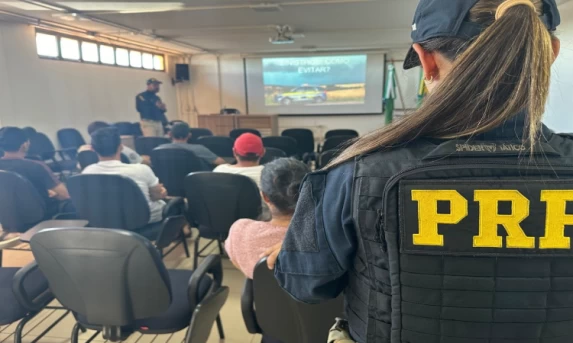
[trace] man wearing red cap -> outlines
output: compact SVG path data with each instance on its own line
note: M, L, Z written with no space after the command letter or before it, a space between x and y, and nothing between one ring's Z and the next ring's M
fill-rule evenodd
M220 165L214 169L214 172L219 172L237 174L246 176L252 179L260 188L260 179L263 166L259 163L265 152L261 138L255 134L249 133L245 133L236 139L233 149L234 155L238 163L234 165L226 164Z

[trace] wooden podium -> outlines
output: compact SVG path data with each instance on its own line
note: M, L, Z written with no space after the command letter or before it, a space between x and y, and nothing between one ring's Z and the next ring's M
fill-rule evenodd
M212 131L214 135L221 136L228 136L231 130L239 128L249 128L259 130L263 136L278 136L278 115L224 115L214 114L212 115L198 115L198 126L202 128L206 128Z

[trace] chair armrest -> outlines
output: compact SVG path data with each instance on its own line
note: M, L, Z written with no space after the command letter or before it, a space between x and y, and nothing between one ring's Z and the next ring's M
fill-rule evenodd
M183 215L185 211L185 201L183 197L174 197L166 199L166 205L163 209L163 218L166 218L170 216L174 216Z
M49 304L54 298L48 287L39 295L33 299L30 298L24 286L26 279L33 273L41 273L36 262L32 262L19 270L14 276L12 286L13 293L19 303L30 311L38 311Z
M182 234L182 231L186 223L186 219L182 214L177 216L171 216L164 219L161 229L159 233L155 242L156 247L161 250L161 249L165 248L178 238L178 236Z
M0 241L0 250L11 248L18 245L22 243L20 240L20 236L12 238L6 240Z
M201 280L209 274L211 274L213 282L209 291L205 296L207 296L221 287L223 276L223 271L221 259L220 255L209 255L197 268L193 273L189 281L188 288L188 300L191 308L194 309L201 301L199 291Z
M246 279L241 298L241 309L244 322L247 329L249 333L253 334L257 334L262 333L262 330L258 324L256 317L256 314L254 306L254 294L253 279Z

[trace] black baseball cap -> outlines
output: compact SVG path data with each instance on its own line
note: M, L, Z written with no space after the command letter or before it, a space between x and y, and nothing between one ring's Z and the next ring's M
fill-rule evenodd
M478 24L468 20L470 10L477 4L479 0L420 0L419 4L415 13L411 36L414 43L420 43L433 38L442 37L453 37L466 39L470 40L478 36L485 28ZM544 7L544 13L540 17L550 31L554 31L560 23L560 14L555 0L542 0ZM411 47L404 62L404 69L409 69L421 65L419 58L413 47Z
M154 84L161 84L163 83L155 78L151 78L147 80L147 85Z

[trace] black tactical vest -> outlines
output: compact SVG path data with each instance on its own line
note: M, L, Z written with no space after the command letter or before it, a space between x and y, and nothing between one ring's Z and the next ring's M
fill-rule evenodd
M559 135L551 135L548 141L538 144L533 151L519 142L451 141L440 144L421 140L388 152L374 153L357 160L353 188L353 215L357 227L359 247L346 292L346 312L354 339L361 343L568 343L573 342L573 251L570 238L573 234L573 140Z

